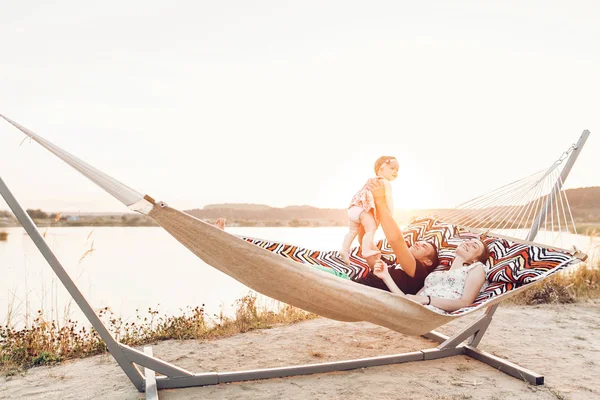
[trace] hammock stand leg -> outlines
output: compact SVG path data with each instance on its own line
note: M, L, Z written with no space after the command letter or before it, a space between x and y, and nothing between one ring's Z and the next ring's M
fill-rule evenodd
M106 345L108 350L133 384L139 391L143 391L144 387L144 380L138 368L127 358L117 342L102 322L63 267L49 247L43 237L30 217L24 210L0 177L0 193L16 217L69 293L90 322Z
M144 368L145 376L145 396L147 400L158 400L158 391L156 385L156 376L155 371L149 368ZM144 346L144 353L150 357L154 356L153 355L152 348L149 346Z
M558 193L562 188L563 184L570 172L590 134L590 130L584 130L581 135L573 150L564 166L559 179L557 180L551 193ZM552 203L552 196L548 196L544 205L535 219L526 239L528 241L534 241L542 223L546 217L548 210Z
M490 323L498 305L494 305L487 308L485 314L451 337L432 331L422 337L441 343L437 348L427 353L432 357L437 357L441 352L453 349L462 349L462 354L466 355L485 363L510 375L528 382L534 385L543 385L545 380L543 376L503 359L478 349L476 349ZM576 160L590 134L589 130L584 130L568 158L559 178L555 183L552 193L560 191ZM533 241L535 238L551 204L551 198L548 197L544 205L536 217L527 237L526 241ZM460 344L468 339L465 345Z
M509 361L480 350L477 347L490 323L499 304L487 307L485 314L451 337L442 334L435 331L432 331L422 336L428 339L442 343L436 348L427 353L433 357L427 359L441 358L437 356L441 352L453 349L461 349L463 354L472 358L476 359L501 371L516 378L523 380L533 385L544 385L544 376L515 364ZM460 344L468 339L467 344Z

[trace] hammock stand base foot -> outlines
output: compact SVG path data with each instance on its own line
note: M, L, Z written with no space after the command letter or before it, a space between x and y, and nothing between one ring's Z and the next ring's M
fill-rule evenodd
M469 346L465 346L464 349L467 356L474 358L501 371L516 378L526 381L533 385L544 385L544 376L527 369L491 354Z
M148 400L158 400L158 391L156 383L156 378L155 371L146 367L144 370L145 374L145 398ZM154 356L153 355L152 349L149 345L144 348L144 353L150 357Z
M473 344L474 340L478 343L484 332L478 332L468 344L456 347L457 350L461 348L461 354L465 355L484 363L505 373L516 378L537 386L544 385L544 376L520 366L502 358L493 355L476 348L476 344ZM445 343L451 339L447 336L437 332L432 331L422 337L441 343ZM432 355L438 354L446 350L439 350L439 348L430 349ZM489 319L495 310L488 310ZM447 356L439 356L438 358L442 358ZM498 306L492 306L491 308Z

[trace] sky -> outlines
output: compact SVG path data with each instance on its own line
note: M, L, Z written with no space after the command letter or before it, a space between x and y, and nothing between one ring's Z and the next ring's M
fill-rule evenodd
M401 165L398 179L392 183L396 208L448 208L550 166L587 129L592 132L564 187L600 186L600 3L593 1L326 1L102 1L12 2L0 0L0 112L129 186L182 210L217 203L256 203L279 207L296 204L343 209L372 173L373 164L380 155L395 155ZM24 207L56 212L120 212L128 209L92 183L4 121L0 119L0 176ZM0 197L0 210L9 209Z

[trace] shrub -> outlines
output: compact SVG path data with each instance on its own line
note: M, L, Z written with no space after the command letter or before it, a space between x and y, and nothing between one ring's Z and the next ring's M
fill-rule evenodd
M134 322L125 322L120 318L114 318L113 313L107 308L100 310L99 316L117 340L126 345L139 346L163 340L176 339L208 339L227 336L252 330L268 328L277 323L293 323L317 317L316 315L287 305L282 305L275 311L259 308L255 294L249 294L236 301L237 306L234 319L222 315L216 316L216 320L212 320L204 313L204 306L187 309L179 316L159 316L156 310L148 309L148 315L144 317L138 313ZM105 344L95 330L79 327L77 322L70 320L61 328L56 322L44 321L41 309L31 327L20 330L15 330L8 326L0 327L0 369L4 374L13 375L17 371L39 365L53 364L67 359L80 358L105 353L107 349Z

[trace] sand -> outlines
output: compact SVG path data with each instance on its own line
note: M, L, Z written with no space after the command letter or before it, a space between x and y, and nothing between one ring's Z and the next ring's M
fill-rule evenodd
M569 305L501 306L479 347L545 376L545 386L532 386L466 356L456 356L444 359L368 368L350 371L309 375L193 388L159 390L160 399L459 399L600 399L600 300ZM408 337L368 323L342 323L322 318L293 325L276 327L209 341L165 341L153 345L154 355L196 373L211 371L220 372L322 362L399 353L435 347L435 343L419 337ZM144 394L138 392L108 354L64 363L59 365L33 368L25 374L0 379L0 399L144 399ZM439 329L443 333L450 334L473 319L467 316Z

